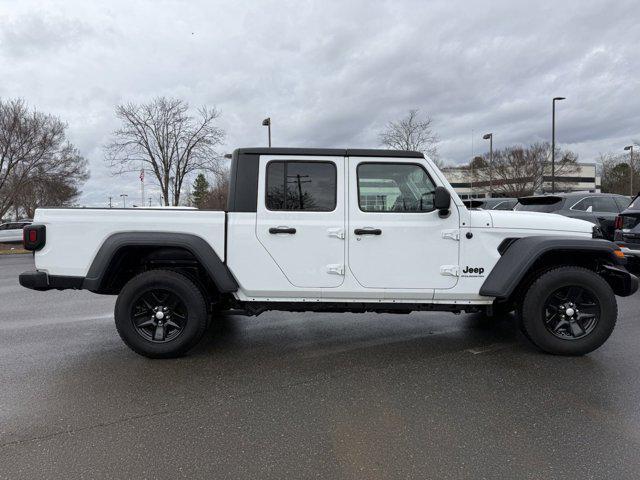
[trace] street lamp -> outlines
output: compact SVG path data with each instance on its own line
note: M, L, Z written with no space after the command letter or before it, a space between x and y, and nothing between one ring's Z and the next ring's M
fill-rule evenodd
M489 173L489 195L491 198L493 192L492 181L493 156L493 150L492 145L493 133L488 133L482 136L482 138L486 140L488 139L490 142L490 152Z
M632 197L634 196L633 189L633 145L630 145L623 148L625 149L623 150L631 152L630 153L629 165L630 169L630 196Z
M121 194L120 196L123 200L123 208L126 208L126 198L129 196L126 194Z
M262 121L262 126L267 126L268 128L268 146L271 147L271 121L270 117L266 118Z
M552 193L555 193L555 102L558 101L565 100L565 97L554 97L552 101Z

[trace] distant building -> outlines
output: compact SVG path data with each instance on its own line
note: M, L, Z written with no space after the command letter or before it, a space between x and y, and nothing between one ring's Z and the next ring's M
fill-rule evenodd
M566 171L556 177L556 191L586 191L594 193L600 192L600 178L597 174L596 163L579 163L570 171ZM476 182L474 185L470 170L466 167L446 167L442 169L445 176L462 200L472 198L482 198L489 197L489 186L484 182ZM551 191L551 173L550 169L544 177L543 189L546 193Z

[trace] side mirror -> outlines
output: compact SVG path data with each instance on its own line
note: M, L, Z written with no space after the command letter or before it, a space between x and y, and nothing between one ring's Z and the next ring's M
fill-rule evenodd
M434 207L438 210L441 215L446 215L450 209L451 197L449 191L445 188L441 186L437 186L435 190L434 199Z

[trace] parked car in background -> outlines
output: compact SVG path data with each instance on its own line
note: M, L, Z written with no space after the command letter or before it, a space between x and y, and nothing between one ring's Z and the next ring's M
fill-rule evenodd
M640 196L636 196L628 207L617 216L615 222L615 226L614 241L618 244L628 257L629 264L636 269L640 266Z
M515 211L528 211L552 213L588 221L597 225L600 229L604 238L613 240L615 218L630 204L630 198L622 195L602 193L571 192L548 195L542 195L523 197L518 198L518 202L514 208Z
M467 208L477 208L487 210L513 210L514 206L517 204L518 200L517 198L486 198L482 199L474 199L464 200L463 202Z
M22 219L15 222L8 222L0 225L0 243L19 242L23 241L23 227L31 224L33 220L29 219Z

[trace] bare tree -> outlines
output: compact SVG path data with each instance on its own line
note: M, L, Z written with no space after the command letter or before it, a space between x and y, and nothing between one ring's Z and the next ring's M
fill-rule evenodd
M550 168L551 148L548 142L533 144L527 147L517 146L508 147L500 150L494 150L492 168L489 168L487 157L476 159L472 173L474 183L486 189L491 182L494 193L500 196L518 197L532 194L542 190L550 175ZM570 151L562 151L557 148L556 153L555 171L556 177L560 177L576 168L577 161L577 155ZM562 190L570 187L573 183L556 180L556 189Z
M215 177L214 185L209 190L204 199L204 203L203 208L214 210L225 210L227 205L227 201L229 189L229 171L225 169L220 171Z
M440 167L442 166L438 153L437 146L439 139L437 135L432 128L432 119L427 116L421 118L418 109L411 109L405 117L397 121L392 121L387 124L384 131L379 134L379 138L380 144L390 149L413 151L421 152L428 156Z
M25 217L32 218L36 208L44 206L72 206L81 192L80 187L89 177L86 167L86 160L78 154L69 156L69 162L59 168L44 173L40 168L36 168L28 177L16 194L13 204L16 210L16 217L20 213Z
M165 206L169 204L170 193L172 193L173 205L179 205L183 182L196 171L201 170L216 172L220 171L220 157L215 149L224 141L225 132L214 124L220 113L214 108L204 106L197 110L196 116L190 114L188 103L179 99L159 97L150 102L141 104L127 103L116 107L116 115L123 125L113 133L113 139L105 147L105 157L115 174L137 171L143 166L152 172L161 189Z
M608 154L600 154L601 172L601 191L608 193L615 193L625 195L629 195L630 189L630 182L633 181L633 192L636 193L640 188L640 171L638 168L638 159L634 158L633 168L629 166L631 156L627 153L617 154L606 153ZM632 177L629 176L632 172ZM636 156L634 151L634 157Z
M20 206L16 204L19 196L23 196L28 184L42 182L52 178L67 178L68 182L75 188L88 177L85 160L73 145L66 140L67 125L58 118L29 108L22 99L4 101L0 100L0 218L13 206L18 212ZM52 206L60 204L55 201ZM33 205L40 206L36 201Z

